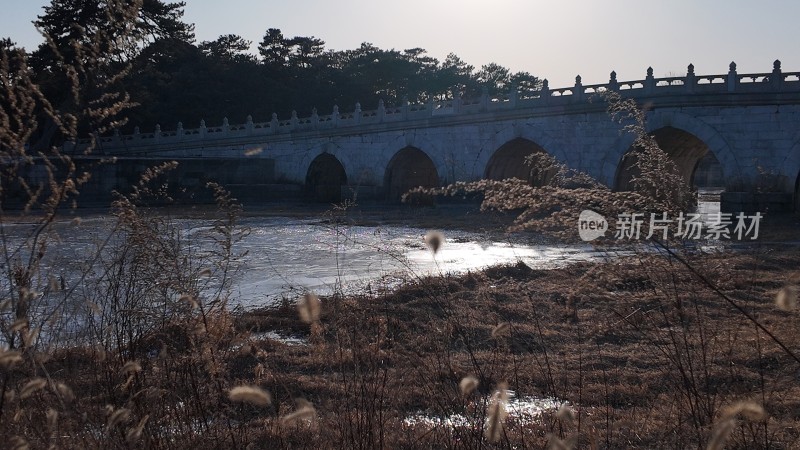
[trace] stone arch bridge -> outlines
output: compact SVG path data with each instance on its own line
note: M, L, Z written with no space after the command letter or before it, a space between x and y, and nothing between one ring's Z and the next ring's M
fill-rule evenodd
M137 169L157 160L177 160L180 166L175 176L183 185L198 185L211 178L248 194L246 198L261 199L298 195L330 203L349 196L395 199L412 186L435 186L484 178L528 177L524 157L535 152L545 152L572 167L586 172L615 189L628 189L631 172L626 156L634 139L607 115L606 104L593 94L605 90L619 91L624 98L633 98L647 109L647 126L663 149L675 160L687 180L700 188L723 190L723 209L736 210L760 207L783 209L794 208L800 187L800 72L783 72L778 60L770 72L739 75L733 62L726 74L696 75L691 64L685 76L654 78L650 68L641 80L618 81L613 71L607 84L583 85L578 75L574 86L552 89L545 80L540 91L511 91L507 95L416 104L378 105L377 109L365 110L357 103L353 111L341 112L336 106L331 114L280 119L231 125L226 118L222 125L185 129L180 122L175 130L116 135L100 138L94 157L116 156L119 163L95 178L96 187L106 189L129 184Z

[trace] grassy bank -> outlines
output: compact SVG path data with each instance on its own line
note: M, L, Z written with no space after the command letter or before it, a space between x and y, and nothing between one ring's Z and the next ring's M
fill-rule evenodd
M181 312L152 331L109 350L101 346L44 351L31 348L4 354L0 435L21 436L34 448L52 445L68 448L539 448L575 445L580 448L701 448L725 431L727 448L794 448L800 444L797 342L797 312L779 309L773 300L783 287L799 282L800 247L764 244L743 250L706 253L675 248L676 256L655 248L607 263L585 263L555 270L537 271L520 264L461 275L422 278L382 295L322 298L319 318L312 323L302 322L294 303L258 311L236 312L191 298L182 299ZM513 402L498 434L487 436L488 415L497 414L497 389L505 385L518 398L548 399L564 407L526 416L514 412ZM232 387L256 386L271 397L267 405L256 405L230 396ZM466 394L459 386L466 377L475 377L477 389ZM422 415L430 420L407 420ZM298 338L288 342L279 336Z
M262 382L281 397L304 396L318 405L319 431L303 435L302 442L418 448L473 448L487 445L483 426L487 400L497 385L504 382L519 395L558 399L574 407L574 419L557 417L555 409L534 420L509 420L498 447L544 447L551 435L586 447L619 448L695 448L708 442L727 407L746 400L765 407L767 417L757 421L739 420L728 442L729 448L792 448L797 445L798 395L795 379L800 364L719 294L733 300L790 349L796 349L797 333L796 313L779 310L774 303L776 292L797 275L794 271L800 264L800 249L793 247L765 247L752 252L685 255L688 267L666 254L650 253L605 264L581 264L560 270L534 271L521 264L457 277L427 278L380 298L325 299L321 323L308 331L297 319L293 307L251 313L236 320L242 330L277 330L309 338L308 346L284 345L270 340L259 345L262 352L252 360L267 370ZM475 418L473 428L406 424L403 419L421 410L439 418L457 414ZM464 397L458 383L468 375L480 381L477 392ZM699 277L716 281L708 286Z

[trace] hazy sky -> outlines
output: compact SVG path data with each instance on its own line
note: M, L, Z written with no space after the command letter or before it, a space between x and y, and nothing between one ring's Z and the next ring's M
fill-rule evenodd
M398 1L370 0L187 0L184 19L196 24L197 41L212 40L222 34L234 33L252 41L254 50L267 28L280 28L286 36L315 36L324 40L328 49L352 49L367 41L383 49L426 48L429 54L441 60L451 51L475 67L494 61L515 71L523 70L549 80L551 87L571 86L577 73L582 76L584 85L608 81L609 72L615 69L620 80L642 79L649 65L657 76L685 74L688 63L693 63L698 74L726 73L730 61L736 61L739 72L769 72L775 59L782 60L784 71L800 71L800 0L565 0L551 1L529 0L402 0ZM0 0L0 37L7 36L30 50L42 40L31 23L49 2L44 0Z

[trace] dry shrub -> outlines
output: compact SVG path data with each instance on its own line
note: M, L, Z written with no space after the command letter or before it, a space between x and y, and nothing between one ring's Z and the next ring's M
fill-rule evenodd
M686 180L681 176L675 163L658 145L654 138L646 132L645 111L631 99L622 99L617 92L605 91L599 97L608 103L608 110L612 119L622 124L622 131L635 136L634 151L626 157L635 158L633 165L638 173L632 180L634 190L630 192L615 192L586 173L570 168L550 155L536 152L527 159L531 172L531 179L538 180L536 184L515 178L503 180L482 180L474 182L457 182L441 188L416 188L409 191L404 198L422 195L436 195L453 196L465 194L482 193L484 197L481 206L482 210L512 211L518 214L510 230L533 230L554 235L565 240L575 240L574 226L582 210L591 210L608 218L614 218L623 213L667 213L673 218L680 212L690 211L695 202L695 197Z

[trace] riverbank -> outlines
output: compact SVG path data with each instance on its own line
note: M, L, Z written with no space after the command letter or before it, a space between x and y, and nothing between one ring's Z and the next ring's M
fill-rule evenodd
M142 305L97 321L97 334L109 337L95 346L54 350L22 347L20 354L0 354L2 435L25 435L32 445L98 448L129 446L191 448L544 448L552 438L576 443L578 448L702 448L723 425L732 431L728 441L733 448L792 448L800 444L800 408L797 311L780 309L774 302L781 289L800 283L800 247L789 238L773 245L770 238L730 250L727 246L662 248L639 246L626 255L603 263L581 262L550 270L538 270L521 263L457 275L414 276L392 289L322 297L320 317L311 324L302 321L291 298L270 308L248 311L183 295L168 318ZM514 392L499 443L488 444L485 430L490 402L499 385ZM261 388L271 397L265 406L231 401L230 390L241 385ZM763 407L767 416L738 415L734 424L725 417L726 408L744 401ZM772 235L797 239L792 218L786 218L788 225ZM464 394L459 385L473 376L478 390ZM788 308L797 290L784 290L782 307ZM132 294L164 288L152 282Z
M736 308L740 307L797 355L797 312L785 312L774 305L775 294L786 284L799 281L800 247L768 246L745 254L720 253L683 255L689 267L672 257L645 253L603 264L576 264L562 269L538 271L521 264L453 277L427 278L380 297L325 298L320 324L310 327L300 322L292 305L245 314L237 319L237 328L255 333L270 331L303 339L284 343L274 335L258 343L251 365L263 367L261 382L288 397L303 396L318 406L319 431L297 442L320 444L330 439L353 445L353 438L391 447L416 448L481 446L487 399L503 381L520 397L550 399L573 406L575 420L566 420L553 409L533 418L513 417L507 424L502 446L542 447L548 434L577 441L578 447L631 448L696 447L708 441L725 407L745 400L764 406L768 418L757 422L739 421L730 439L735 448L792 448L799 443L800 407L796 377L800 364ZM467 375L479 380L478 394L462 395L457 385ZM458 413L473 426L449 426L446 419ZM439 420L412 422L406 419L420 413ZM360 430L358 436L336 435L342 427Z

